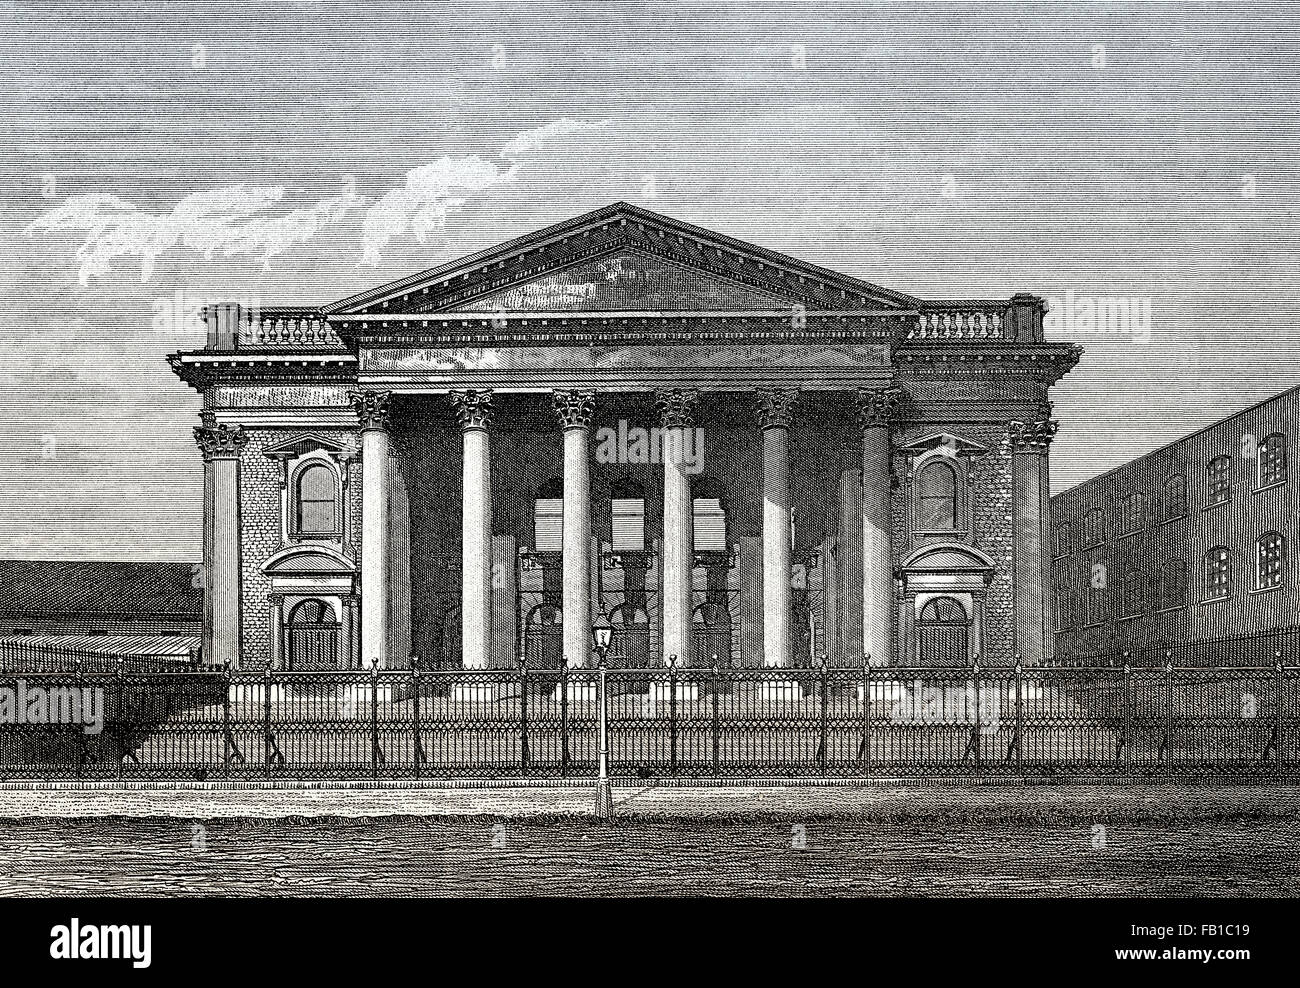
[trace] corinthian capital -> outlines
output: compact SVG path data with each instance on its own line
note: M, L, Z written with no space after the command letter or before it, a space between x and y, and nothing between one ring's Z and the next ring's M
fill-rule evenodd
M690 428L695 422L697 392L689 389L671 389L656 392L655 404L661 426L665 428Z
M1013 421L1009 423L1009 436L1013 452L1046 453L1059 424L1053 419L1042 419L1033 421Z
M594 393L587 391L555 391L552 396L553 410L562 429L590 428L595 409Z
M391 392L355 391L348 394L351 400L362 430L387 429L390 407Z
M891 387L881 389L869 390L859 390L856 395L857 414L860 427L864 429L871 428L888 427L892 418L896 415L902 400L902 393L900 389Z
M475 429L486 430L492 421L494 412L492 405L492 392L488 390L467 390L451 391L449 396L458 418L461 429L466 431Z
M760 389L757 393L759 424L761 429L777 428L790 429L793 419L793 407L797 398L798 392L794 390Z
M220 458L238 458L241 449L249 440L240 425L217 424L209 417L205 416L203 425L194 428L195 439L205 461Z

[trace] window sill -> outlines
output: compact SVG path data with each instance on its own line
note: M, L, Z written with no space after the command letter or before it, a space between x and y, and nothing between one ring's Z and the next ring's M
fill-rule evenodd
M1105 545L1104 539L1103 541L1098 541L1082 546L1080 550L1085 551L1101 547Z
M1221 603L1229 600L1231 595L1224 595L1219 597L1202 599L1199 603L1203 605Z
M1164 519L1158 523L1158 526L1166 525L1175 522L1186 520L1188 516L1187 512L1184 512L1177 515Z
M323 533L309 533L291 532L289 537L291 541L296 543L303 542L339 542L343 537L343 532Z
M1137 535L1141 533L1144 529L1139 528L1122 533L1117 536L1117 541L1122 541Z
M1096 622L1083 625L1083 629L1086 630L1094 628L1100 628L1104 626L1105 622Z
M1140 613L1136 614L1125 615L1119 618L1117 622L1122 623L1130 622L1142 618L1144 615Z
M959 539L963 539L969 536L969 530L955 530L914 530L911 534L915 537L929 537L938 536Z
M1208 511L1214 508L1220 507L1230 503L1231 497L1229 497L1218 501L1207 504L1202 510L1204 511Z
M1282 480L1260 487L1254 488L1252 493L1257 494L1276 489L1285 485L1287 480Z
M1155 614L1159 615L1172 613L1185 610L1186 608L1186 604L1181 604L1170 607L1158 609Z
M1280 591L1283 587L1282 583L1267 587L1261 587L1253 588L1247 591L1248 595L1254 595L1265 594Z

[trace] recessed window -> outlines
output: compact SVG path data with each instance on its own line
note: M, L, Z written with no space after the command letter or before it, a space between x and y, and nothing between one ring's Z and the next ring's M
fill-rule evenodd
M1264 438L1258 449L1258 486L1262 488L1281 483L1287 479L1286 440L1283 434L1275 433Z
M923 468L917 479L917 530L922 531L948 531L958 528L958 492L956 471L951 465L941 462L933 462Z
M1084 543L1085 547L1097 545L1105 541L1106 536L1105 513L1100 507L1094 507L1087 512L1084 519Z
M726 513L721 499L716 497L695 497L693 501L694 552L727 552L727 532Z
M616 552L643 552L645 545L645 500L639 486L630 482L623 482L612 491L611 502L611 547Z
M1222 503L1230 500L1232 495L1230 469L1231 461L1229 456L1220 456L1211 460L1207 466L1208 504L1215 504Z
M1186 601L1188 576L1187 571L1187 564L1181 560L1169 560L1163 566L1161 572L1160 609L1170 609L1184 606Z
M563 503L562 486L559 481L550 481L539 489L534 500L534 550L538 553L562 553L563 513Z
M1181 474L1176 474L1166 479L1162 495L1162 520L1169 520L1184 516L1187 512L1187 486L1186 477Z
M1069 555L1071 548L1071 524L1067 521L1062 521L1055 526L1054 533L1054 555L1058 558Z
M1121 534L1128 534L1136 532L1145 527L1147 512L1147 499L1144 493L1129 493L1121 502Z
M295 507L296 532L301 535L337 535L337 495L335 474L330 467L318 463L306 467L298 474L295 489Z
M1257 573L1256 584L1258 589L1269 589L1281 586L1283 582L1286 559L1286 544L1284 536L1278 533L1266 533L1257 541Z
M1225 546L1211 548L1204 557L1206 600L1216 600L1228 597L1231 590L1231 553Z

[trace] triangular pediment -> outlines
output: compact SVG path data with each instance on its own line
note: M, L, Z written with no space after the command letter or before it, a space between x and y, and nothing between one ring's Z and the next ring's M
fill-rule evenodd
M745 310L768 311L789 307L799 299L770 293L637 250L622 249L558 269L442 311L681 311L698 310L721 311Z
M781 254L623 203L617 203L442 266L326 306L326 315L345 320L348 315L499 311L773 311L800 305L811 311L910 309L919 304L917 299Z

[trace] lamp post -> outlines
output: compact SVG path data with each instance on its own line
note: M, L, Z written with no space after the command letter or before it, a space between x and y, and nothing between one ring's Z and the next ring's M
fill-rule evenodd
M607 678L606 658L612 637L612 627L602 614L593 627L593 638L598 661L597 717L598 723L598 772L595 811L597 818L604 822L611 822L613 813L612 795L608 773Z

